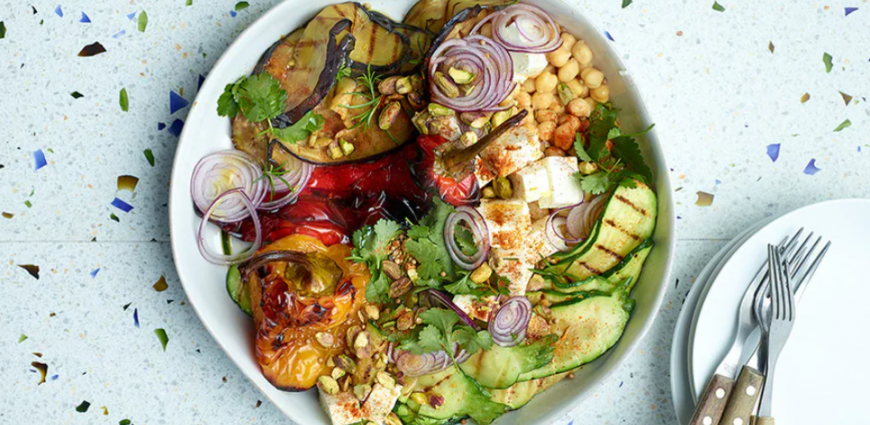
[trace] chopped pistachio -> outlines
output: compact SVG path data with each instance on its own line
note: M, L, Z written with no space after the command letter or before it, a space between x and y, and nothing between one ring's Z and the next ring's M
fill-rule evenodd
M491 268L485 261L482 265L472 272L470 278L474 283L481 284L489 280L493 272Z
M389 103L382 111L379 117L379 128L382 130L387 130L392 127L393 124L399 115L403 111L400 103L394 101Z
M410 77L402 77L396 81L395 87L398 94L404 95L409 93L414 90L412 85Z
M411 394L410 399L416 403L420 405L424 405L427 404L428 400L425 394L421 392L415 392Z
M464 85L460 86L464 95L466 96L470 96L473 92L477 85L473 85L469 84L468 85Z
M428 111L423 111L416 113L412 120L413 123L420 133L424 135L429 135L428 129L427 122L431 116Z
M486 116L482 116L469 123L472 128L480 129L485 127L490 120L490 118Z
M392 412L390 412L385 419L384 425L402 425L402 423L396 413Z
M479 138L477 134L473 131L469 131L462 134L460 138L461 143L466 147L471 146L478 142Z
M579 165L579 172L583 175L589 175L595 173L598 169L598 165L593 162L582 161Z
M342 355L335 356L334 360L337 367L343 370L348 373L354 373L356 368L356 364L353 359L346 355L342 354Z
M368 346L370 342L368 332L363 331L359 333L356 337L354 341L354 346L355 348L359 348Z
M416 273L416 269L412 268L413 269L408 269L407 272L409 278L412 282L416 282L419 278L419 276L417 272Z
M321 148L328 147L333 141L331 138L327 137L321 137L316 139L314 143L313 147L317 148Z
M340 147L338 143L333 141L330 145L329 148L330 155L332 159L338 159L343 158L344 154L341 147Z
M341 149L344 154L345 155L349 155L353 153L355 149L355 147L352 143L342 139L339 141Z
M341 368L335 367L331 372L331 377L337 381L338 380L343 377L347 374L347 372Z
M332 334L325 332L319 332L314 336L320 345L326 348L330 348L334 346L334 337Z
M517 113L515 106L514 107L501 111L495 112L492 117L491 121L494 129L498 127L510 118Z
M573 100L575 97L573 92L568 85L564 83L559 83L557 90L560 100L563 105L566 105Z
M502 199L507 199L511 198L513 194L512 187L511 183L509 179L505 177L497 177L493 183L493 188L497 196Z
M403 78L400 76L393 76L385 79L380 82L378 86L378 91L383 95L392 95L397 93L398 85L398 81Z
M395 280L400 279L404 274L400 266L396 263L385 259L382 263L382 268L385 273L390 279Z
M367 384L360 384L354 386L354 391L353 389L355 395L360 401L364 401L368 397L372 390L371 385Z
M409 103L414 110L419 110L425 108L425 102L422 96L416 92L412 92L407 94L407 99Z
M428 105L428 109L429 113L433 116L453 116L455 113L455 111L447 107L433 102Z
M376 378L377 382L388 389L393 389L395 386L395 379L386 372L381 371L376 374Z
M482 190L482 194L483 198L485 198L489 199L494 198L497 196L495 191L492 187L488 186Z
M397 329L401 331L407 330L413 327L414 323L414 315L411 311L407 311L407 312L398 318L397 325Z
M365 313L368 318L372 320L378 320L379 318L379 311L377 306L373 304L366 304L364 308Z
M455 83L461 85L470 84L474 80L475 76L473 73L460 69L453 67L448 69L448 73Z
M444 95L450 98L454 98L458 97L460 93L459 88L456 83L442 73L437 71L434 75L434 80L435 84L439 87Z
M422 92L424 88L424 83L423 79L420 75L416 74L414 74L410 76L410 80L413 90L417 92Z
M320 390L329 395L333 395L339 393L339 388L337 380L329 376L324 375L317 378L317 385Z
M355 339L360 332L362 332L362 328L358 325L354 325L347 330L346 337L347 347L353 347Z

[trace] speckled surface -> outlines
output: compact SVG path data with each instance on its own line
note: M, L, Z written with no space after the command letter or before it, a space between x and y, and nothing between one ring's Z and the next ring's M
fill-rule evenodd
M188 108L170 113L170 90L192 102L199 82L233 38L278 0L252 0L250 7L231 16L237 0L134 2L82 0L58 3L0 1L0 19L7 31L0 41L0 129L0 213L0 283L0 423L115 424L126 418L137 424L202 424L289 423L240 373L211 338L186 302L171 259L166 206L170 169L177 138L157 125L183 120ZM870 5L865 0L832 4L813 2L720 2L725 12L714 11L712 2L637 1L622 9L620 1L573 1L600 31L608 31L645 97L673 173L680 240L670 289L653 330L626 363L564 421L579 424L674 424L669 387L670 341L681 303L703 265L729 239L754 221L813 202L836 198L870 196L870 103ZM139 177L135 192L115 190L119 174ZM82 47L98 40L107 51L94 57L77 57ZM41 386L31 362L48 364L48 380ZM163 327L170 338L165 353L152 330ZM699 191L715 195L711 207L696 206ZM110 205L116 196L135 207L128 214ZM121 111L118 94L123 87L129 94L129 111ZM39 280L32 278L19 264L39 265ZM44 153L48 165L34 171L36 150ZM164 275L169 289L159 293L151 287ZM143 33L137 27L142 9L150 20ZM768 145L781 144L777 161L768 156ZM812 176L804 171L813 158L819 171ZM826 73L823 54L832 55L832 69ZM91 407L83 414L75 410L86 399ZM154 153L153 167L142 153L146 148ZM847 118L852 127L834 131ZM853 97L847 105L840 91ZM846 16L846 6L859 9ZM91 23L80 22L84 11Z

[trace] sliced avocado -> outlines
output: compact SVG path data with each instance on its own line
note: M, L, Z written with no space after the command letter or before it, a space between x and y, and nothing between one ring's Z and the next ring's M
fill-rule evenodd
M461 372L454 365L443 371L436 373L419 377L415 385L414 392L422 392L428 400L432 396L439 396L443 398L443 403L435 406L428 403L420 405L413 401L413 397L407 400L405 405L410 411L405 417L418 416L430 419L445 421L453 421L469 416L481 425L489 424L504 413L508 409L505 405L492 401L490 393L476 382Z
M494 345L488 350L480 351L459 366L464 373L485 387L489 388L502 389L508 388L516 382L518 377L523 373L537 369L549 363L553 358L553 345L557 339L555 335L542 338L528 345L523 344L512 347L502 347Z
M628 279L610 296L600 296L572 300L551 307L551 327L554 332L561 336L556 344L553 361L545 366L520 376L518 381L525 381L547 377L574 369L599 357L620 339L629 318L634 303L628 299L628 289L631 284Z

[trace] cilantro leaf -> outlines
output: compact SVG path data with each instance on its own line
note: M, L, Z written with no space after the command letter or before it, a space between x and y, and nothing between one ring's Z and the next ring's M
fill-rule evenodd
M474 240L473 234L468 228L458 225L457 223L454 234L454 239L462 253L468 256L474 256L478 251L478 247Z
M586 151L583 145L583 139L581 134L577 133L575 140L574 146L577 157L582 161L591 162L594 160L590 156Z
M279 116L284 110L287 97L287 93L281 86L279 81L269 74L265 73L246 78L241 83L236 91L235 99L238 103L241 111L250 122L259 122Z
M465 326L458 329L453 332L453 340L461 346L465 350L472 355L481 350L488 350L492 345L491 333L483 330L475 332L472 328Z
M450 310L438 308L433 308L425 311L419 315L420 318L424 324L432 325L446 334L450 334L454 325L459 321L458 315L454 312Z
M628 169L633 170L643 177L644 181L649 182L653 181L653 175L651 170L644 161L638 145L636 141L631 136L623 135L612 140L613 145L611 153L615 157L621 159Z
M419 334L418 345L426 352L445 350L449 345L444 333L435 326L433 325L427 325Z
M226 116L233 118L240 113L240 108L238 103L235 98L234 92L239 82L226 85L223 93L219 98L217 111L219 116Z
M444 286L444 290L445 290L455 295L482 295L488 292L484 289L479 287L480 286L470 279L471 273L464 273L464 275L458 280L453 283Z
M424 225L416 225L411 227L407 234L408 238L417 239L427 238L430 232L429 227Z
M272 129L272 135L284 142L294 144L300 141L307 140L312 133L323 128L325 121L324 117L318 114L314 114L313 111L309 111L298 121L292 125L283 129Z
M588 155L594 160L600 160L608 155L607 141L612 130L617 127L617 114L618 110L614 108L609 104L598 104L590 117L590 125L587 132L589 141Z
M370 302L384 302L388 299L390 283L385 273L381 271L372 272L372 277L366 287L366 299Z
M445 270L439 261L443 255L432 241L428 239L420 239L418 240L410 240L405 243L405 250L415 258L418 262L417 273L421 279L441 279L440 273Z
M601 171L585 176L578 173L574 175L581 179L581 188L584 192L598 195L608 191L612 186L619 182L618 173L612 173L605 171Z
M389 280L381 269L383 260L387 258L389 244L397 235L401 229L397 223L382 218L373 226L366 226L355 231L352 237L354 245L350 259L367 265L372 276L366 288L366 299L370 302L376 302L381 303L389 301Z

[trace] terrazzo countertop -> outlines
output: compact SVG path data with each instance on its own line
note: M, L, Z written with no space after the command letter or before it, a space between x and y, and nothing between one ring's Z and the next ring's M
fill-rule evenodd
M0 257L0 423L83 424L197 424L290 423L241 374L209 335L187 302L171 259L167 207L170 169L180 128L200 82L236 35L279 0L251 0L247 9L235 0L153 0L149 1L67 0L61 3L0 1L0 128ZM837 198L870 196L870 54L870 4L865 0L832 3L794 2L572 0L600 31L607 31L643 93L673 173L679 233L672 283L654 327L635 353L588 399L559 424L675 424L669 384L670 343L677 315L696 275L720 247L751 223L810 203ZM106 51L90 57L78 56L81 49L96 42ZM138 177L134 190L118 189L118 176ZM164 349L154 330L164 329L169 340ZM40 384L41 365L47 368L45 382Z

